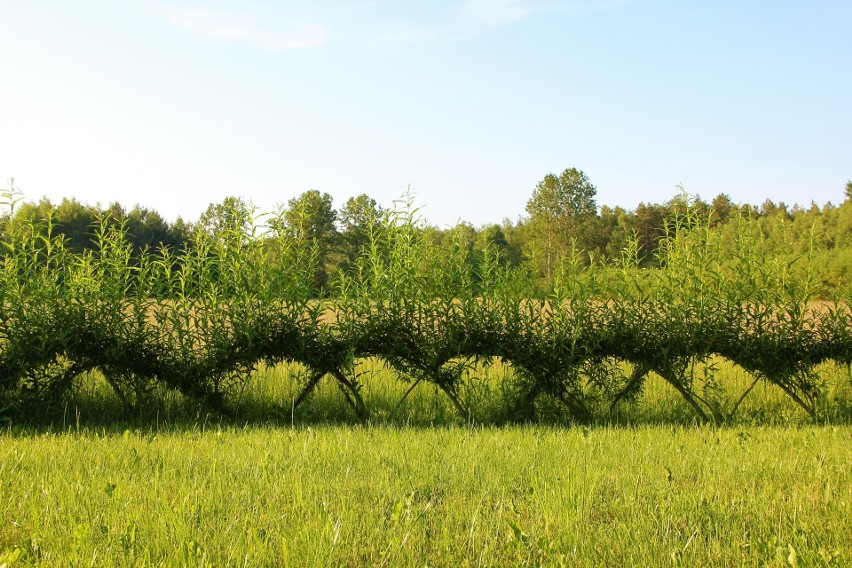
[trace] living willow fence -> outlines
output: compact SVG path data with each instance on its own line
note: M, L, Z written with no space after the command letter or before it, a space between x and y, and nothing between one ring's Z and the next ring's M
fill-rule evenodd
M134 256L124 228L104 218L94 230L98 247L83 254L71 254L49 225L6 221L2 227L0 293L0 414L12 414L32 403L61 405L87 373L99 371L125 406L143 405L154 389L169 388L224 413L258 365L297 361L310 371L301 378L297 407L322 380L333 380L360 419L370 417L353 364L362 358L382 359L410 389L425 382L445 393L462 418L472 411L460 393L471 361L501 361L513 368L514 416L528 420L540 396L552 397L568 418L582 422L639 394L652 371L674 388L701 420L725 421L761 381L779 388L813 418L818 415L824 387L816 367L827 361L852 365L852 310L849 291L815 302L807 255L792 263L759 256L760 226L746 219L722 255L722 237L688 209L671 221L662 245L661 269L639 269L636 242L629 244L616 262L588 264L577 254L566 255L551 290L543 294L523 269L506 267L491 249L471 263L465 243L439 253L419 224L409 202L371 227L369 241L355 265L337 277L335 293L319 300L312 284L319 256L315 246L301 238L276 215L213 235L200 234L186 250L150 250ZM733 404L723 405L715 394L717 378L711 373L694 373L695 363L719 356L744 369L754 381Z

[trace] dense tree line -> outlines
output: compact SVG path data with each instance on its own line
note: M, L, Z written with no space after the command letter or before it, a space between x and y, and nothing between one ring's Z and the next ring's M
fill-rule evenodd
M633 209L597 205L597 190L584 172L571 167L560 174L547 174L533 189L525 211L515 222L509 219L477 227L463 221L454 227L439 228L420 220L418 226L449 262L475 263L485 249L494 250L499 264L525 268L536 277L542 291L552 287L555 269L567 258L578 257L584 264L617 262L628 242L636 241L639 266L650 269L661 265L661 244L678 213L687 207L708 219L709 225L723 237L723 244L733 256L743 221L756 221L762 233L762 248L754 254L777 256L790 261L797 256L807 255L814 259L815 277L824 292L852 284L852 182L847 183L844 203L838 204L789 205L768 199L760 205L738 204L723 192L709 201L689 196L683 188L665 203L640 203ZM73 198L65 198L58 205L43 197L39 202L21 202L3 214L12 223L37 223L64 237L67 249L74 252L97 248L95 228L102 222L123 228L130 239L134 255L164 247L177 252L194 246L200 235L223 235L229 231L252 235L252 228L266 224L243 198L230 196L221 203L211 204L196 222L167 221L156 211L136 205L128 211L119 203L103 206L84 204ZM366 194L351 198L336 210L330 194L311 189L292 199L277 211L269 225L293 238L311 244L315 272L312 284L322 294L331 295L335 274L351 269L370 241L370 231L388 210Z

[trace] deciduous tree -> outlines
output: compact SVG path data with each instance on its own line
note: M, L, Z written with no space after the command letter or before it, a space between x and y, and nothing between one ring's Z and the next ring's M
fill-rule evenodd
M290 199L283 216L287 231L304 247L315 247L316 261L315 284L319 290L326 287L333 269L333 254L339 234L336 227L337 213L333 207L332 197L327 193L321 193L317 190L309 190L294 198Z
M589 243L584 232L597 215L596 197L596 188L589 180L585 173L575 168L570 168L563 171L560 175L548 174L539 182L526 206L526 211L529 216L529 226L531 243L539 272L549 281L561 257L575 244L581 249L587 250Z
M338 217L341 228L341 245L344 258L347 264L353 262L361 253L364 246L368 243L370 230L380 219L383 213L383 209L377 205L376 201L364 193L356 197L349 198L340 211Z

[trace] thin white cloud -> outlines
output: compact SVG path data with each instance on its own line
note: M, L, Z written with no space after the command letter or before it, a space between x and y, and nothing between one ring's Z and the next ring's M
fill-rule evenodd
M465 39L487 31L518 24L529 18L546 14L569 14L573 13L614 10L636 0L456 0L448 4L440 4L435 9L439 15L428 22L406 19L397 20L385 30L370 30L369 42L375 45L423 43L427 42ZM369 5L375 10L382 3Z
M522 0L466 0L461 7L461 11L472 23L488 26L499 26L524 19L533 12L533 8L529 3Z
M404 44L417 44L458 40L474 36L487 29L498 28L524 19L533 12L526 0L462 0L449 3L437 3L428 18L419 17L416 13L383 21L380 13L381 6L372 6L373 12L378 14L377 21L383 25L357 31L352 36L361 39L374 46L382 46Z
M478 25L484 27L494 27L506 25L523 20L534 14L553 12L580 12L613 10L631 2L633 0L463 0L460 6L460 11L469 24Z
M518 24L531 17L549 13L563 13L597 11L614 9L636 0L451 0L447 2L436 2L434 6L407 11L399 9L393 0L332 0L325 4L303 5L297 10L303 15L323 16L334 21L336 12L360 16L339 29L335 41L354 42L381 47L463 40L488 31ZM283 8L237 0L222 0L211 7L197 4L165 7L166 17L172 25L189 32L239 43L267 51L279 51L321 47L329 42L328 27L282 16Z
M171 11L166 15L172 25L190 32L230 41L239 42L260 49L271 51L278 51L319 47L327 43L328 31L324 26L299 24L290 27L285 31L268 28L260 16L247 12L239 12L211 9L181 9Z

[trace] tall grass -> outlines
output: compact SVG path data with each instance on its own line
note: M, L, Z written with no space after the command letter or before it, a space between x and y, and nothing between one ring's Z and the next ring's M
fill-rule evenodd
M441 566L848 566L852 549L848 523L852 493L848 455L849 427L735 428L649 426L638 428L383 428L319 427L289 429L219 428L202 423L189 429L86 430L19 435L5 431L0 436L0 564L35 566Z

